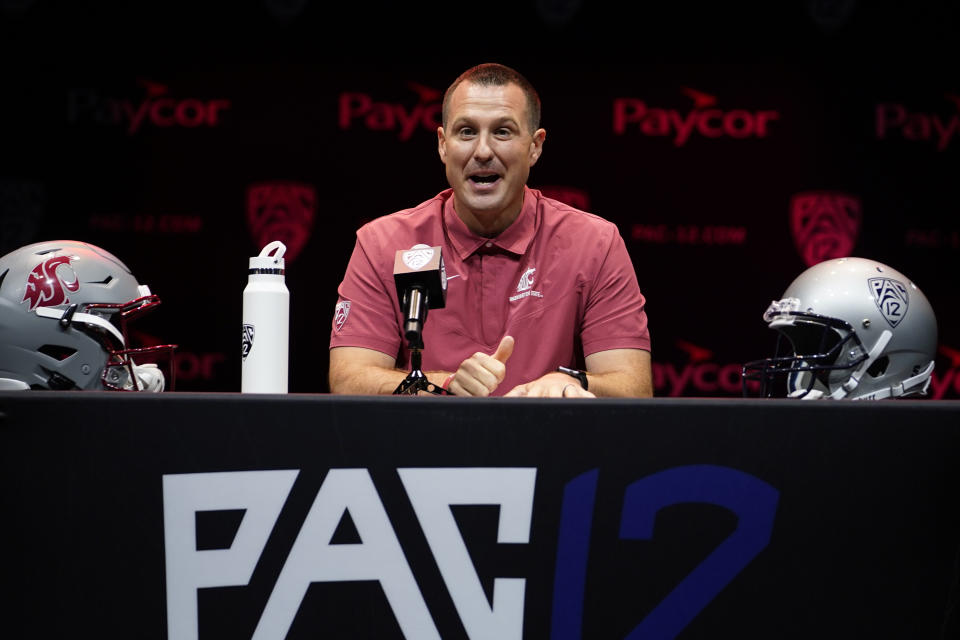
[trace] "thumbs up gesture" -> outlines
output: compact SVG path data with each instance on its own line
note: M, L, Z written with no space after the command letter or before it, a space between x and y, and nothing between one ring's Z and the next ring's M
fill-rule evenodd
M493 354L476 353L462 362L448 388L455 395L484 397L493 393L505 377L507 361L513 353L515 342L513 336L505 336L502 340Z

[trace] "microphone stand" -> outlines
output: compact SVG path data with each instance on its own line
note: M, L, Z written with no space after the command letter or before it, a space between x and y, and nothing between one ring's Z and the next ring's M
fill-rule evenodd
M404 299L406 310L405 334L407 338L411 357L411 371L394 391L392 395L416 395L421 391L436 395L452 395L449 391L429 381L422 370L422 351L424 347L422 336L422 330L426 320L427 308L425 291L418 287L413 287L405 293Z
M411 348L411 371L399 385L393 393L393 395L417 395L419 391L424 391L431 394L438 395L451 395L450 392L428 381L427 377L421 369L421 349Z

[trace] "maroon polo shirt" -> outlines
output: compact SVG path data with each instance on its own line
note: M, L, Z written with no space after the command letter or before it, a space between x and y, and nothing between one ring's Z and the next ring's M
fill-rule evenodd
M477 351L492 354L505 334L515 337L515 350L506 365L506 377L493 395L501 395L562 365L583 368L583 357L600 351L622 348L651 349L643 298L623 241L614 223L543 196L540 192L525 187L523 207L515 222L495 238L484 238L471 232L455 213L451 188L418 206L376 219L358 230L355 248L341 284L331 334L330 347L351 346L377 350L397 359L398 368L409 368L409 354L401 330L403 318L393 276L396 252L421 244L441 247L448 280L445 308L429 310L424 330L423 370L456 371L461 362Z

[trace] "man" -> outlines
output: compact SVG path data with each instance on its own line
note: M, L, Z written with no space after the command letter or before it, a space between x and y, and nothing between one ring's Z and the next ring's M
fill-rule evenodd
M418 245L441 246L448 280L446 308L431 311L423 331L423 368L429 380L460 396L498 395L548 397L652 396L650 344L643 298L622 239L614 224L550 199L526 186L530 170L541 155L546 134L539 126L540 100L530 83L516 71L498 64L484 64L466 71L450 87L444 96L442 126L437 130L439 153L451 188L419 206L374 220L358 231L356 246L342 284L331 336L329 383L332 393L391 394L408 373L409 353L401 328L403 319L392 275L396 251ZM557 370L585 365L586 371Z

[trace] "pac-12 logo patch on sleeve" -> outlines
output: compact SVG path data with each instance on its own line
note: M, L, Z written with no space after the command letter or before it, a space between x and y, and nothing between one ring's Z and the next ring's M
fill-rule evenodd
M909 299L907 288L903 283L889 278L870 278L868 282L877 307L890 326L894 329L902 321L908 311Z
M342 300L337 303L335 308L334 321L334 329L338 332L342 329L348 317L351 305L350 301Z

